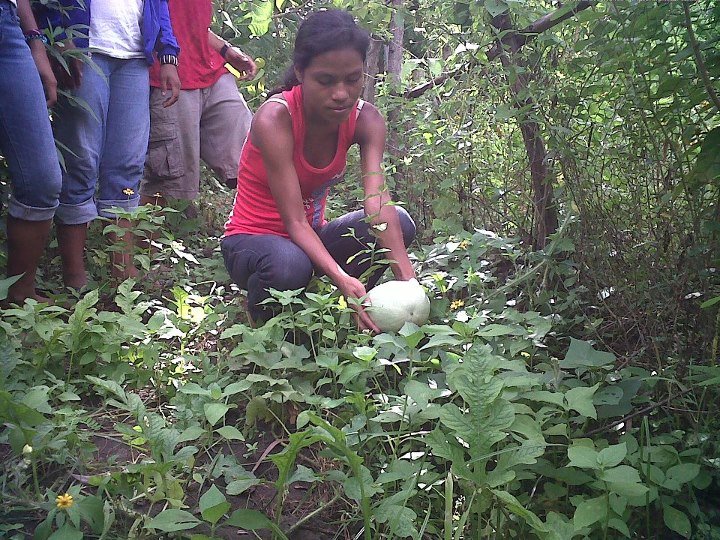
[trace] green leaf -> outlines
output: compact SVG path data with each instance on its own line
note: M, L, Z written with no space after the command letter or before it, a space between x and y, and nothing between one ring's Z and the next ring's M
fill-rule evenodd
M199 506L203 519L214 525L229 510L231 506L227 501L225 497L215 485L213 485L200 497Z
M230 440L239 440L244 441L245 439L242 433L236 427L232 426L224 426L216 430L214 430L224 438Z
M663 519L666 526L671 530L686 538L690 538L692 529L689 519L685 514L672 506L664 503L663 506Z
M163 531L164 532L174 532L191 529L195 527L202 522L190 513L186 511L178 509L169 509L161 512L146 523L146 527Z
M565 397L568 403L568 407L578 412L584 416L595 419L597 418L597 413L593 403L593 395L601 383L598 383L591 387L578 387L570 389L565 393Z
M387 523L392 534L400 538L404 538L409 537L416 538L418 533L414 525L417 519L417 515L412 509L395 504L382 504L376 509L375 514L377 521L381 523Z
M700 467L698 464L690 463L681 463L683 464L675 465L666 471L666 479L663 486L669 489L678 490L682 487L682 485L690 482L696 478L700 472Z
M77 529L68 522L66 522L63 526L52 534L47 540L82 540L84 536L82 532Z
M287 484L291 484L295 482L305 482L312 483L317 482L320 478L315 474L313 470L307 467L300 465L298 465L296 469L291 476L287 479Z
M612 518L608 520L608 525L616 530L620 532L627 538L631 537L630 531L625 522L620 519L616 518Z
M625 442L619 444L610 446L601 450L598 454L598 461L602 467L609 468L619 465L623 460L627 454L627 447Z
M609 511L606 497L604 495L581 502L577 507L573 518L576 529L578 529L589 526L600 520L604 520L607 513Z
M594 449L586 446L574 445L568 448L568 456L570 460L570 465L579 468L600 469L600 465L598 461L599 453Z
M249 477L235 480L229 483L226 487L226 493L231 496L238 495L250 488L261 483L260 479Z
M271 522L265 514L256 510L246 509L240 509L233 512L230 516L224 523L225 526L229 526L238 527L243 529L252 531L262 529L267 529L271 528Z
M221 419L222 419L231 407L227 405L219 403L204 403L204 410L205 416L210 425L214 425Z
M584 341L571 338L571 343L564 359L560 363L560 367L564 369L570 369L595 367L611 368L615 362L615 357L612 353L596 351L589 342Z
M251 22L249 25L249 29L252 34L256 36L261 36L267 33L269 29L273 12L273 6L274 2L269 0L260 0L252 3L252 9L249 15Z
M492 489L492 493L502 502L504 506L514 514L524 519L535 531L548 532L548 530L544 523L532 512L528 510L512 495L506 491Z

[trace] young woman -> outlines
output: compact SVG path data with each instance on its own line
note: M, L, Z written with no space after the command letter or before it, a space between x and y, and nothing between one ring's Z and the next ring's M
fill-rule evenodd
M241 156L234 207L226 226L222 247L227 269L235 282L247 290L250 315L254 319L265 319L269 314L259 303L269 297L268 289L287 290L306 287L314 271L328 276L346 297L358 299L366 294L366 288L358 279L371 265L365 256L352 257L377 238L397 279L408 280L416 277L405 248L415 237L415 225L406 211L393 205L381 171L386 132L384 120L375 107L359 99L364 80L364 63L369 40L367 32L358 27L349 13L337 10L315 12L301 24L296 38L292 65L286 77L282 93L271 96L256 113ZM348 147L359 144L365 208L326 223L324 216L326 198L330 187L343 179ZM359 328L378 330L361 306L355 306ZM380 278L377 271L368 281L368 289Z

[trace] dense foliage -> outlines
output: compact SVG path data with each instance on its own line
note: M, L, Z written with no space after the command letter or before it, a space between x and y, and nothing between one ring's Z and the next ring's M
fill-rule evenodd
M95 283L80 295L57 293L54 307L32 303L3 310L0 319L0 432L1 484L0 537L15 538L409 538L720 538L720 425L713 413L719 396L720 282L717 275L720 223L720 6L715 2L587 2L561 7L536 0L418 1L402 4L342 2L386 44L399 26L404 30L405 55L401 73L392 74L381 45L374 99L391 119L389 181L423 231L412 251L419 279L431 299L430 323L374 336L356 332L346 303L325 279L314 280L309 290L278 294L283 313L258 330L248 326L240 291L229 284L216 243L231 197L208 175L197 221L147 207L133 216L138 237L163 230L155 248L136 254L149 279L111 285L102 235L117 230L111 221L94 228L89 256ZM217 31L261 59L262 76L243 88L255 108L286 67L296 23L313 3L217 1ZM352 175L329 209L336 213L358 205ZM58 291L58 258L51 248L41 285ZM522 33L550 13L564 21L532 34Z

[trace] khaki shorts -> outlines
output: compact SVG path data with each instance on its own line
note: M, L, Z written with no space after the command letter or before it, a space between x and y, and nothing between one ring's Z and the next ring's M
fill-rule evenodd
M150 97L151 128L144 177L140 185L140 194L151 197L158 193L167 198L192 200L198 196L200 183L200 158L224 180L236 178L241 151L252 119L252 114L237 88L233 75L226 73L216 83L208 88L195 90L181 90L178 102L169 108L163 108L162 103L166 98L159 89L153 87Z

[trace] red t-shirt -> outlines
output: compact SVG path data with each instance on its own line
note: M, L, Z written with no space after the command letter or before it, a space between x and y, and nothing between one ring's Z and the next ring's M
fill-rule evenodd
M363 102L359 100L356 114L350 114L347 120L340 126L335 157L329 165L321 169L315 168L307 162L304 156L305 122L303 114L301 86L295 86L292 90L281 93L291 116L294 142L293 161L299 182L307 220L314 229L325 223L325 211L327 195L331 187L343 180L346 166L347 152L353 141L357 117ZM268 234L289 237L268 184L266 172L261 153L248 136L241 154L238 175L238 187L235 197L233 209L225 226L225 237L237 234ZM281 96L272 96L271 101L277 101Z
M224 66L225 61L220 54L211 48L208 42L208 31L212 18L212 0L169 0L169 8L171 23L181 51L179 61L178 71L182 90L192 90L210 87L227 71ZM154 87L160 87L160 67L157 60L150 68L150 84Z

